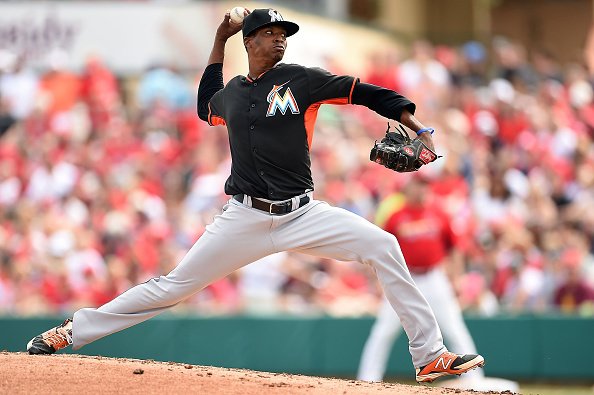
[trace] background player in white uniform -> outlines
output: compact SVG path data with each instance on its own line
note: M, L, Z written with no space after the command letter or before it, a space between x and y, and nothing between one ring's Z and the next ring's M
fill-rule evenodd
M217 30L209 62L201 80L198 95L198 115L210 125L227 125L232 159L231 174L225 185L225 192L232 197L179 264L168 274L134 287L99 308L85 308L76 312L72 319L32 339L27 348L32 354L49 354L70 344L76 349L105 336L149 319L182 301L211 283L256 260L279 251L293 251L351 261L355 260L373 267L393 308L397 311L409 339L409 347L419 382L430 381L442 376L463 373L485 363L479 354L458 355L448 352L443 343L440 331L431 309L411 278L395 237L355 214L314 199L309 154L317 111L322 103L364 105L385 116L401 122L414 131L427 130L414 116L415 105L393 91L363 83L350 76L336 76L317 68L280 64L287 45L287 37L299 31L298 25L284 20L277 11L259 8L247 16L242 25L229 24L228 13ZM242 29L249 62L249 74L235 77L224 87L222 70L226 40ZM429 133L423 133L420 138L432 149L433 144Z

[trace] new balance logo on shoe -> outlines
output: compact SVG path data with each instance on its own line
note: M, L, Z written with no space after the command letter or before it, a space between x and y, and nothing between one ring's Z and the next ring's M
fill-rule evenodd
M446 360L448 361L446 362L443 357L439 357L439 358L435 366L436 369L439 369L440 363L442 367L443 365L443 369L446 370L448 369L453 360L452 358Z

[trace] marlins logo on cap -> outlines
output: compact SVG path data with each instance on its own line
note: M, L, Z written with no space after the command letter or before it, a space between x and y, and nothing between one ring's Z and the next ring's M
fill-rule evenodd
M271 9L256 9L244 18L242 32L244 37L248 36L260 28L267 26L275 25L282 26L287 32L287 37L293 35L299 30L299 26L293 22L285 21L282 16L278 11Z

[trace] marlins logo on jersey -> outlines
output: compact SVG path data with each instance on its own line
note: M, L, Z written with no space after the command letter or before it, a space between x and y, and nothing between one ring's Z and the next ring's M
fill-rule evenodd
M289 87L287 87L283 95L281 97L280 90L290 81L288 81L280 85L273 85L272 89L267 96L267 100L269 104L268 110L266 116L268 117L276 115L277 108L284 116L288 108L292 114L298 114L300 113L298 105Z

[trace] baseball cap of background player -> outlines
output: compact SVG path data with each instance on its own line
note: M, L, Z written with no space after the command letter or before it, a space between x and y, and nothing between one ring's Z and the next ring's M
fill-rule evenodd
M287 30L287 37L293 35L299 30L299 26L293 22L285 21L278 11L271 9L255 9L244 18L242 31L243 37L248 36L256 30L264 26L277 25L281 26Z

